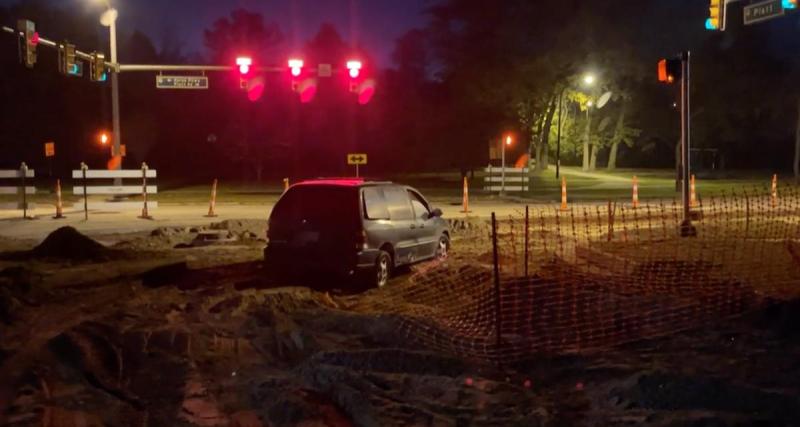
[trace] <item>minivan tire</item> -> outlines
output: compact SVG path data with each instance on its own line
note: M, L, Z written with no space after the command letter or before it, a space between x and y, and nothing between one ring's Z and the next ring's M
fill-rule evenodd
M387 284L392 272L392 259L389 253L381 250L376 258L374 270L372 276L372 281L371 285L377 288L383 287Z

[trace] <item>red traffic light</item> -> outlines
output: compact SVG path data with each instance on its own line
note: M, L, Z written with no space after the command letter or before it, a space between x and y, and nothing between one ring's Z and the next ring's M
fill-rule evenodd
M289 59L288 61L288 65L290 69L292 76L297 77L302 73L302 69L304 65L304 61L300 59Z
M249 73L252 65L252 58L248 57L236 57L236 64L238 67L240 74L245 75Z
M355 60L350 60L346 62L346 67L348 70L349 76L354 79L358 78L362 69L362 65L361 61Z

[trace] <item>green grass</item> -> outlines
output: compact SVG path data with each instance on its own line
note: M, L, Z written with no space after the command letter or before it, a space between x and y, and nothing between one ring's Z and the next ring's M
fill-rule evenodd
M681 195L675 191L674 170L666 169L620 169L610 172L603 170L585 173L577 167L562 167L561 171L568 184L568 194L570 201L601 201L631 198L632 175L639 177L639 199L672 199ZM392 181L414 186L430 198L459 200L463 188L459 171L449 171L440 173L424 173L406 174L387 177ZM728 172L720 179L698 175L697 190L700 197L734 191L752 190L758 187L764 189L770 185L771 172L745 171L741 172ZM280 180L269 180L260 185L223 182L218 188L217 203L260 204L275 202L282 192L284 186ZM159 182L159 193L151 197L160 203L175 204L208 203L212 185L177 185ZM510 197L541 202L556 202L560 200L561 181L555 178L555 170L553 166L547 171L533 176L531 190L526 193L509 193ZM484 173L476 169L474 178L470 182L470 193L473 198L497 196L482 191ZM53 190L40 185L38 194L29 197L29 202L40 204L54 204ZM68 205L81 199L71 194L71 183L63 188L64 203ZM11 202L18 199L14 196L0 196L0 202ZM785 184L789 177L784 177L781 182Z

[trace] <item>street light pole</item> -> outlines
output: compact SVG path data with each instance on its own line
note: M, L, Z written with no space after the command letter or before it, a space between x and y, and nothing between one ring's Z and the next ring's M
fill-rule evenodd
M558 104L558 114L557 137L557 142L556 165L556 178L558 179L560 175L560 150L562 119L562 103L564 92L567 88L563 87L559 95Z
M101 25L109 27L110 55L110 59L112 64L111 75L112 105L112 117L113 147L112 154L115 156L121 156L121 134L120 115L119 92L119 82L118 75L119 67L117 47L117 32L116 25L118 14L117 10L111 7L110 3L104 1L107 9L101 17ZM122 161L113 163L116 169L122 169ZM115 181L115 186L120 184Z
M681 135L682 191L683 213L683 220L680 226L680 234L684 237L692 237L697 235L696 228L692 225L690 207L690 190L689 186L690 172L690 145L691 141L690 86L691 81L690 76L691 69L690 52L686 51L681 53L682 76L681 81Z
M501 193L500 191L501 196L505 196L505 148L506 142L501 137Z

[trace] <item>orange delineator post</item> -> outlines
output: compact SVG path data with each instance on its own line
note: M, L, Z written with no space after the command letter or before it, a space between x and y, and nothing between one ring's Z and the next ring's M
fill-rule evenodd
M283 180L284 188L284 193L289 187L289 178L284 178Z
M773 208L777 206L777 197L778 199L777 190L777 174L774 174L772 178L771 189L771 200L772 206Z
M691 175L690 184L690 207L696 207L697 205L696 188L696 184L695 175Z
M469 213L469 199L468 180L466 176L463 179L463 184L462 207L462 213Z
M214 179L212 186L211 196L208 214L207 213L206 217L216 217L215 208L216 202L217 188L218 180Z
M638 180L637 176L633 176L633 187L632 202L632 206L635 210L639 205L639 193Z
M561 205L560 210L564 211L568 210L567 199L567 185L566 178L562 176L561 193Z
M62 219L66 217L63 214L62 194L61 189L60 179L57 179L56 184L56 213L53 219Z

